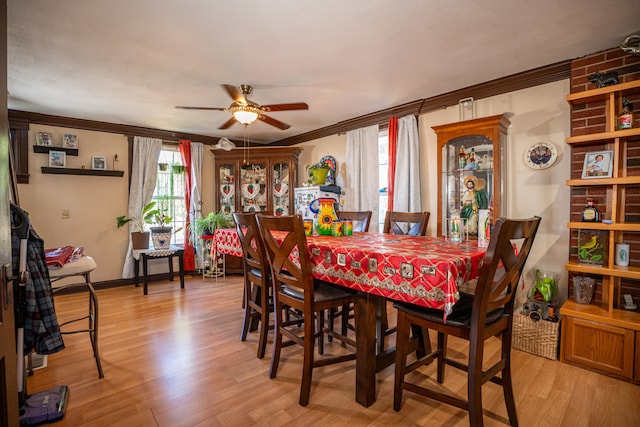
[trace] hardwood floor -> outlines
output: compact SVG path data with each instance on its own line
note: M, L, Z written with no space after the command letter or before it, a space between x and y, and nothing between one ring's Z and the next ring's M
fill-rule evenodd
M393 365L377 375L377 402L367 409L355 403L355 362L315 369L310 401L307 407L298 406L302 351L298 346L284 348L277 379L268 379L271 340L264 360L256 359L257 333L250 333L246 342L240 342L242 286L240 275L223 280L188 278L184 290L180 290L178 281L150 283L148 296L142 296L142 289L131 286L98 290L100 317L99 343L105 377L99 380L87 334L64 335L66 349L48 357L48 366L28 378L27 391L33 394L62 384L70 387L69 404L64 418L55 426L310 426L360 426L399 425L468 426L467 412L404 392L402 411L393 411ZM513 350L514 385L520 426L640 426L640 387L555 361ZM509 425L501 389L492 383L483 387L486 426ZM87 294L57 295L55 301L59 322L83 314L86 309ZM466 393L464 373L448 367L445 381L446 388L462 395ZM451 339L451 354L464 348L462 342ZM428 366L413 375L434 374L434 366ZM343 351L337 344L326 344L325 351ZM498 351L496 339L487 356ZM436 380L427 380L432 387Z

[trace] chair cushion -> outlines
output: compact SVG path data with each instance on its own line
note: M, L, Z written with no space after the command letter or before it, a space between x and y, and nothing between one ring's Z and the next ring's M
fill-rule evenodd
M256 277L261 279L262 278L262 274L261 270L256 268L252 268L248 273Z
M69 276L73 276L86 273L94 270L97 266L93 258L89 256L83 256L77 260L64 264L64 266L60 268L49 268L49 275L51 279L57 279Z
M452 313L447 316L446 321L447 325L469 328L471 323L471 317L473 301L473 295L466 294L462 293L460 298L453 307ZM442 310L426 308L414 304L399 302L394 302L394 307L417 317L436 323L444 323L444 314ZM499 308L487 313L485 325L489 325L500 319L504 313L504 308Z
M322 281L314 279L314 291L315 301L328 301L354 296L349 291ZM304 292L297 288L293 288L282 284L281 288L281 292L289 296L300 300L304 299Z

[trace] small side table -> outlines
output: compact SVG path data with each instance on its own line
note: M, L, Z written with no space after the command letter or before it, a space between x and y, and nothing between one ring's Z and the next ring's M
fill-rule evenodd
M167 249L147 249L133 250L133 256L135 260L134 268L135 276L135 286L139 286L139 264L140 258L142 259L143 271L143 294L148 295L148 273L147 262L149 258L153 258L157 259L162 258L168 258L170 279L173 282L173 257L178 256L179 273L181 289L184 289L184 248L176 246L171 246Z

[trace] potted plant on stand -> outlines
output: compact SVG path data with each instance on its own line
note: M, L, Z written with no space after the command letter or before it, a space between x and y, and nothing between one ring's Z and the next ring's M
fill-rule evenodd
M148 249L149 245L149 232L144 229L145 223L150 224L152 223L154 216L159 212L155 208L156 202L152 201L143 207L139 217L127 218L126 215L120 216L116 218L118 229L131 221L133 225L133 230L131 233L132 245L133 249Z
M153 222L155 226L150 227L152 240L154 249L168 249L170 245L173 226L167 225L172 223L172 217L166 214L166 208L155 212L153 216ZM174 231L177 232L183 228L179 228Z

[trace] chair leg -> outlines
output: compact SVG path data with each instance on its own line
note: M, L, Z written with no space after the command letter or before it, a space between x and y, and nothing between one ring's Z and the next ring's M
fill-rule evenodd
M324 335L323 330L324 324L324 310L323 310L316 313L317 318L318 341L318 351L320 355L324 355ZM311 336L311 340L313 343L315 333ZM307 341L306 337L309 337L305 333L305 342Z
M336 316L337 310L334 308L332 308L328 310L327 317L327 326L329 330L333 332L334 330L334 320ZM333 340L333 336L329 334L327 338L328 342L332 342Z
M250 324L252 316L251 315L251 305L249 302L251 297L250 292L251 286L247 279L245 280L244 293L243 299L244 315L243 324L241 332L241 341L246 341L247 334L250 328Z
M502 372L502 385L505 402L511 426L518 426L517 416L513 391L510 360L511 348L511 337L506 335L511 333L506 331L503 332L502 347L502 357L505 362L505 366Z
M274 342L270 367L269 374L270 378L275 378L277 373L282 345L282 341L283 339L281 330L281 326L283 322L283 311L284 307L280 303L276 303L274 311Z
M483 348L484 342L478 343L472 338L469 343L468 376L468 401L469 421L471 427L482 427L483 425L482 392L481 394L483 369L482 363L483 359Z
M396 344L395 370L394 385L394 400L393 407L395 411L400 411L402 402L402 387L404 379L407 355L409 347L409 323L404 313L399 311L397 319Z
M100 379L104 377L98 346L98 302L96 293L87 274L86 281L89 292L89 334L95 360Z
M348 324L350 313L350 309L353 307L350 305L343 305L342 307L341 328L341 334L346 337L348 330Z
M445 363L447 348L447 341L448 335L442 332L438 332L437 345L438 345L437 364L437 380L439 384L444 382L445 369L446 363Z
M269 326L269 294L268 289L262 289L260 300L261 307L260 314L260 323L259 340L257 352L257 358L262 359L265 353L268 336Z
M303 367L299 403L302 406L307 406L309 401L312 378L314 359L314 350L315 342L314 338L315 334L315 323L312 321L304 321L304 346ZM320 327L322 327L324 318L322 314L325 311L317 313ZM323 334L320 330L320 337L322 338Z

